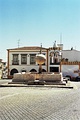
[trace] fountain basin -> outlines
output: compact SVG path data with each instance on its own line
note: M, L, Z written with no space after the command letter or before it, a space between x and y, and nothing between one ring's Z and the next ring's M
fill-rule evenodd
M18 83L16 84L21 83L22 83L30 85L34 84L32 85L39 85L42 84L40 85L49 84L62 84L63 82L63 78L61 73L55 73L57 74L53 73L48 73L46 72L41 74L37 73L32 73L28 72L30 73L18 73L14 74L14 76L12 80L12 83Z

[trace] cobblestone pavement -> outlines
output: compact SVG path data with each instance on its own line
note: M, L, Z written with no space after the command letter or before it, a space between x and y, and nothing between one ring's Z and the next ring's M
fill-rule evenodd
M11 79L0 79L0 85L3 84L5 84L12 81Z
M80 120L80 88L76 89L69 89L55 88L33 87L1 87L0 90L0 120Z

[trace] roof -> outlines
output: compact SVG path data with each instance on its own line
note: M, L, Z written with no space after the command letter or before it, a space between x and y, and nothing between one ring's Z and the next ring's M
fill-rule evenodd
M28 46L26 47L22 47L10 49L6 49L9 50L40 50L41 48L41 47L35 46ZM48 48L44 48L42 47L42 50L46 50Z
M72 50L61 50L66 52L67 51L73 51L80 52L79 50L74 49Z

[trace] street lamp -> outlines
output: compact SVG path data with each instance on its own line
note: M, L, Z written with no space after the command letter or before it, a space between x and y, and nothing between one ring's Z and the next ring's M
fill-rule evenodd
M47 60L46 59L45 55L42 54L42 45L41 43L40 54L36 55L36 61L39 65L39 73L42 73L42 64L45 64L43 63Z

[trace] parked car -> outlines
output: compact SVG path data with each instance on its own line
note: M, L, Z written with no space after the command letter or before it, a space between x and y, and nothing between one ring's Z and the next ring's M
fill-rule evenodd
M80 76L77 76L75 79L75 81L80 81Z
M69 77L63 77L63 81L65 81L66 83L71 80L70 79Z
M72 80L71 76L67 75L66 76L68 79L69 80L71 81Z

